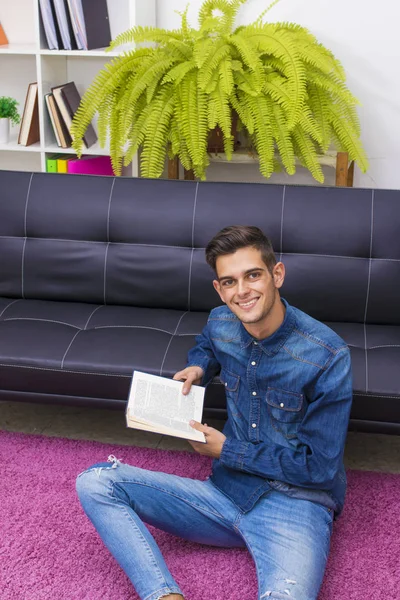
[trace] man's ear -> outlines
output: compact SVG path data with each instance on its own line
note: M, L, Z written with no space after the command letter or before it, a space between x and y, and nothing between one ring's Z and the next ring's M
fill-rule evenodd
M277 289L281 288L284 282L285 276L285 267L283 263L279 262L274 266L273 271L273 276L274 284Z
M225 301L222 295L221 290L221 286L218 280L213 280L213 286L215 290L216 290L220 297L223 302L225 303Z

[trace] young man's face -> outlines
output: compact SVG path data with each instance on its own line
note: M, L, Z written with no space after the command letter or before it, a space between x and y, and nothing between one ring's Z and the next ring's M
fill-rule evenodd
M283 284L285 273L284 265L278 262L275 266L271 275L263 261L260 251L252 247L245 247L232 254L225 255L218 257L216 263L217 279L213 281L213 285L223 301L230 309L245 325L249 325L248 330L262 327L273 311L275 304L280 298L278 290Z

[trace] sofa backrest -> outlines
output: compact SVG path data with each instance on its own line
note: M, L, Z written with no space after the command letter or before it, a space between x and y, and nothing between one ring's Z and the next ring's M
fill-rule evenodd
M400 191L240 183L223 183L158 180L0 171L0 296L170 308L185 310L209 310L221 302L212 287L213 272L205 263L204 249L208 241L223 227L233 224L257 225L271 238L277 258L285 263L287 274L281 294L291 303L322 321L385 323L400 323Z

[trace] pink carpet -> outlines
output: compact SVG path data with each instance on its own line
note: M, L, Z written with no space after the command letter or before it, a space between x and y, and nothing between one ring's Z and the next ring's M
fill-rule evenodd
M0 451L2 475L0 489L0 600L133 600L137 598L127 578L104 547L81 509L75 494L75 479L77 474L93 463L105 460L111 453L124 461L141 467L205 479L209 469L209 460L190 453L180 453L82 441L0 432ZM332 548L324 583L319 600L384 600L400 598L400 475L355 471L350 471L348 496L343 516L335 525ZM160 531L152 530L174 576L185 592L187 600L257 600L256 572L246 550L215 549L186 543Z

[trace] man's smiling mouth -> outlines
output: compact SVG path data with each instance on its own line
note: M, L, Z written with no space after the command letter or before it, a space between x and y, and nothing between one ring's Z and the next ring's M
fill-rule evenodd
M251 308L255 305L259 298L254 298L246 302L239 302L237 303L240 308L247 309Z

